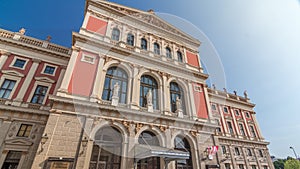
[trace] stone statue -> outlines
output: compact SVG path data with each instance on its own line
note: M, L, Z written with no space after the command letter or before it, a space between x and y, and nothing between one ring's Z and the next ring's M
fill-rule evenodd
M224 92L227 93L227 89L225 88L223 88Z
M147 105L152 105L152 91L150 88L146 96L147 100Z
M21 28L19 31L20 34L23 35L25 34L26 30L27 29Z
M214 84L212 84L213 89L216 90L216 85Z
M247 91L245 89L244 94L244 95L247 100L248 96Z
M182 110L181 99L179 99L178 95L176 98L176 109L178 110Z
M113 97L119 97L119 93L120 87L118 83L119 82L115 83L115 85L113 87Z
M237 91L234 90L233 92L235 93L233 94L237 96Z

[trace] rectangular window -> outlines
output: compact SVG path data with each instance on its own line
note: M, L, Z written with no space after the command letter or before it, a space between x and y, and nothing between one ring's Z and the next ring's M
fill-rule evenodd
M211 106L212 110L216 111L217 109L215 104L212 104Z
M268 169L268 166L264 166L264 169Z
M249 112L246 112L246 118L250 118L250 116Z
M238 147L235 147L235 154L238 156L240 156L240 152Z
M252 152L250 148L247 149L247 154L248 156L252 156Z
M233 127L232 128L232 123L231 122L227 122L228 127L229 131L230 134L234 134Z
M239 124L240 129L240 133L244 136L245 136L245 132L244 129L243 124Z
M231 169L230 164L229 163L225 163L225 169Z
M252 169L256 169L256 165L252 165Z
M18 59L16 59L13 65L14 67L23 68L26 62L26 60Z
M244 165L243 164L239 164L239 169L244 169Z
M258 150L259 154L260 157L264 157L263 154L263 150L259 149L261 150Z
M228 113L228 108L226 107L223 108L224 112L224 113Z
M225 154L226 154L226 146L224 145L221 146L222 149L222 153Z
M3 164L2 169L17 169L18 167L18 165L22 155L22 152L18 151L9 151Z
M55 67L51 66L49 66L47 65L44 70L44 73L47 74L53 75L55 70Z
M21 124L21 126L17 134L18 137L29 137L32 127L32 125L28 124Z
M239 110L235 110L235 112L236 116L240 116Z
M0 89L0 98L8 99L15 85L16 81L7 79L5 79Z
M250 126L250 131L252 135L252 137L256 137L256 135L255 130L253 126Z
M38 85L36 89L32 98L31 103L39 104L43 104L44 99L46 95L48 88L49 87Z

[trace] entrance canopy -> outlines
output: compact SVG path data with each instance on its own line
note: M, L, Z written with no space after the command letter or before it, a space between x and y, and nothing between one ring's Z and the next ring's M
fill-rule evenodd
M190 155L189 152L182 151L178 150L171 149L159 146L146 145L140 144L136 144L135 147L135 158L137 161L143 159L151 157L160 157L164 158L165 161L184 160L189 159Z

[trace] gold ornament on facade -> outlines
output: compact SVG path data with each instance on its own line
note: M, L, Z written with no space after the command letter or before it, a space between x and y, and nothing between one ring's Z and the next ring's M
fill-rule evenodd
M195 137L197 136L197 132L195 131L190 131L191 135Z
M143 126L143 124L139 123L137 123L136 126L136 133L140 132L139 131Z

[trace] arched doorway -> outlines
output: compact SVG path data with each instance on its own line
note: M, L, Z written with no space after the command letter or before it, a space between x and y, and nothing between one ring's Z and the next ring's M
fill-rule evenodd
M101 129L95 134L94 143L91 158L89 169L120 169L121 163L122 143L122 136L120 132L116 129L113 127L108 126Z
M137 165L137 169L160 169L160 157L150 157L148 158L142 159L138 161ZM153 133L149 131L143 131L140 135L138 139L139 144L147 145L152 146L159 146L159 140L158 140L156 135Z
M186 138L179 136L177 136L174 141L175 146L174 149L177 150L188 152L189 152L190 156L188 159L177 160L176 163L176 169L193 169L192 155L190 145L187 140Z

